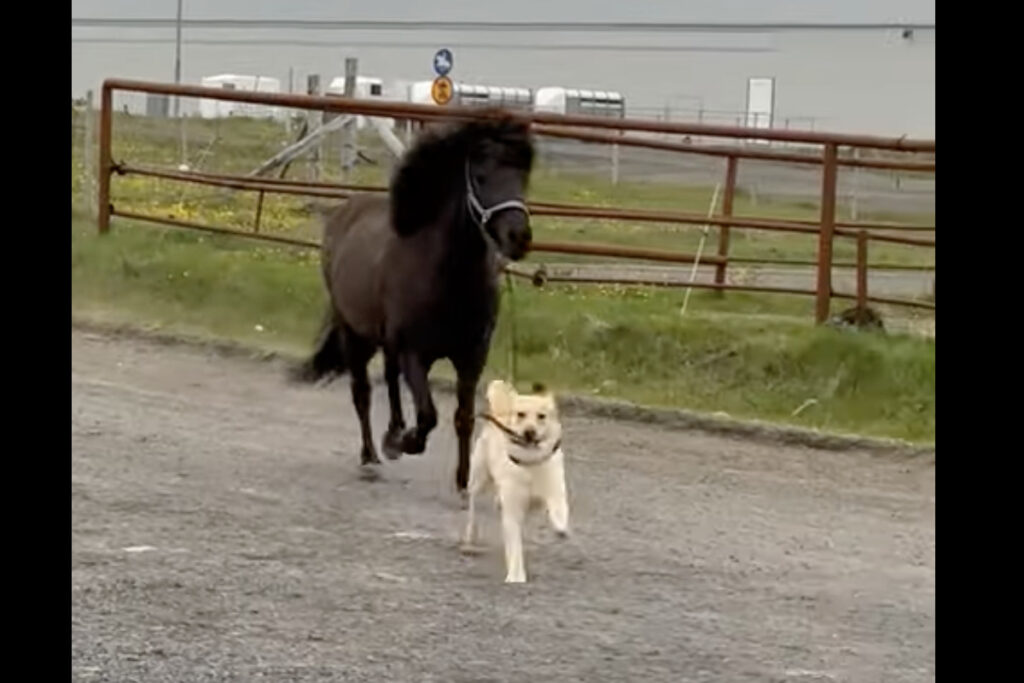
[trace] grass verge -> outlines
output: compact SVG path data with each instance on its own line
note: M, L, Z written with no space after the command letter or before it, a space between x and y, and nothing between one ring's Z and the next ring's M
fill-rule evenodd
M683 292L619 287L551 287L539 290L520 285L503 305L487 371L491 377L507 373L511 303L515 310L519 378L525 383L539 379L559 391L618 398L647 405L726 413L737 418L755 418L832 431L902 439L920 443L934 441L934 341L910 336L851 333L810 326L809 300L795 298L694 293L686 317L678 315ZM72 307L76 315L158 327L177 332L219 337L295 355L308 352L325 303L315 252L249 245L240 240L155 228L117 220L112 233L100 239L89 222L78 216L72 223Z

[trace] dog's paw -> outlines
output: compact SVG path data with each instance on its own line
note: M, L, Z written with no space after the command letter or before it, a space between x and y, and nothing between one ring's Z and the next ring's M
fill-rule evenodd
M521 584L526 582L525 576L517 575L507 575L504 581L507 584Z
M484 546L470 542L463 541L459 546L459 553L466 556L476 556L483 555L487 550Z

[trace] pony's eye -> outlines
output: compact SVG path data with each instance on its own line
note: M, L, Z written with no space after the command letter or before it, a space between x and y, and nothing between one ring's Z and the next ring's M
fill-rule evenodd
M526 418L526 413L524 412L518 412L517 414L517 418L521 420Z

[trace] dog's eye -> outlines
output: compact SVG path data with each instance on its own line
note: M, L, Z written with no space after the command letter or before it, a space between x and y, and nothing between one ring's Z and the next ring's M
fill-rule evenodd
M524 412L518 412L517 414L517 418L521 420L526 418L526 413Z
M542 414L538 414L538 419L541 421L545 420L547 416L545 415L547 414L540 413Z

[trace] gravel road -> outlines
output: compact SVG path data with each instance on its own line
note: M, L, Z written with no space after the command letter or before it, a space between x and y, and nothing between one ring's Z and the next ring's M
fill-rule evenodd
M527 536L528 585L504 586L497 522L488 508L484 532L491 553L465 557L456 550L462 514L451 486L455 438L448 419L433 435L427 454L390 464L380 482L363 482L357 472L357 430L344 381L325 388L287 386L277 364L218 355L210 350L74 331L72 335L72 668L75 681L687 681L914 682L934 680L934 455L902 459L856 451L826 452L583 417L567 422L565 442L575 540L560 543L536 519ZM382 389L373 398L376 428L386 419ZM439 392L438 408L449 417L453 400Z

